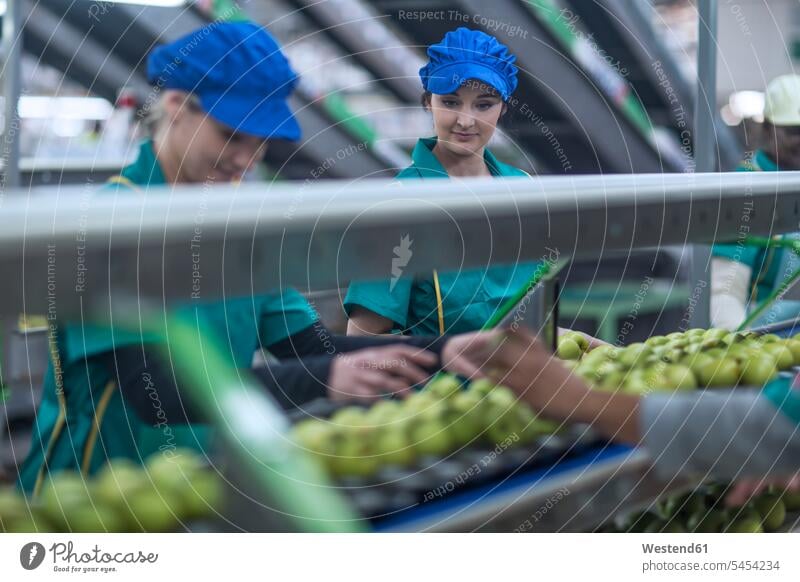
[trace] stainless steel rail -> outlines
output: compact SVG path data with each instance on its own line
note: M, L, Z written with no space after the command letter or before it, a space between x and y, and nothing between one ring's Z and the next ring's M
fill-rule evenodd
M748 234L772 234L800 229L800 173L764 173L593 176L396 182L377 180L159 188L136 194L99 194L85 187L44 188L20 194L7 193L0 208L0 270L5 280L0 296L0 314L43 313L56 307L59 317L92 310L106 312L110 297L161 304L248 295L286 285L308 290L341 287L352 279L391 278L395 250L404 236L411 240L403 277L438 269L452 269L574 255L591 256L611 250L736 240Z

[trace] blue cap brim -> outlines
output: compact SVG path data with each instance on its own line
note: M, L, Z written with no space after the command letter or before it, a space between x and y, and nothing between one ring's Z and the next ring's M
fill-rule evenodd
M298 141L301 137L301 129L285 98L281 96L277 96L266 99L253 96L255 95L229 92L205 92L198 96L203 108L210 116L226 125L235 131L266 139L283 139L291 141Z
M483 82L495 89L505 102L509 97L504 77L500 75L492 68L475 62L456 62L441 67L428 77L427 90L435 94L448 94L455 93L459 87L469 80L473 79Z

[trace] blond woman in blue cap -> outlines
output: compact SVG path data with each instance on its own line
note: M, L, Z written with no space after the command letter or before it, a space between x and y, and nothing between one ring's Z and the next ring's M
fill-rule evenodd
M229 182L240 178L262 157L270 139L298 140L301 130L286 102L298 79L274 39L263 29L251 23L215 23L153 51L148 62L148 78L161 93L152 138L142 144L137 159L106 187L114 196L164 195L171 184ZM51 350L58 372L51 365L47 373L30 452L19 475L23 489L38 491L49 473L69 469L91 474L109 458L125 457L138 462L157 451L167 452L182 447L206 448L210 430L188 400L182 399L169 365L160 362L154 339L141 332L98 325L63 325ZM377 338L345 338L332 336L317 319L316 313L294 289L267 295L179 306L223 341L233 365L250 369L255 351L264 347L282 363L255 369L255 374L284 409L323 396L340 400L377 398L386 393L401 393L423 381L446 361L452 370L468 374L475 371L456 356L459 339L418 338L417 344Z
M506 103L517 86L516 59L505 46L488 34L464 28L446 33L443 41L428 48L429 63L419 71L423 87L423 106L432 114L435 136L419 140L412 153L412 165L397 174L399 179L437 179L488 176L497 177L528 176L524 171L499 161L487 147L507 107ZM363 335L396 332L414 335L456 333L480 329L498 308L531 278L538 263L519 263L514 265L446 272L435 272L416 279L357 282L350 285L344 304L349 315L348 334Z

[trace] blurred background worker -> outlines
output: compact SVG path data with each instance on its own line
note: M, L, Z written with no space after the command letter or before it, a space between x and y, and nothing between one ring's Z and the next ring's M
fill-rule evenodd
M712 252L712 281L711 312L712 326L735 329L744 321L748 313L765 301L800 265L797 255L789 249L778 247L765 248L741 243L735 244L716 244ZM773 80L766 89L763 130L761 137L762 147L747 155L736 171L768 172L800 169L800 75L783 75ZM800 315L800 301L784 299L777 301L752 322L751 327L793 319ZM800 232L777 237L784 240L800 240Z

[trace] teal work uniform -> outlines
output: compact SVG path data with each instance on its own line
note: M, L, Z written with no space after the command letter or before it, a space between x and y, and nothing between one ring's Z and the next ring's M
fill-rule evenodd
M750 295L748 299L749 309L753 309L775 291L785 278L800 266L800 262L794 253L784 248L765 248L737 243L739 244L715 244L711 251L714 257L723 258L739 262L751 267ZM752 323L752 327L795 318L800 314L800 300L778 300ZM779 171L778 165L762 150L756 150L752 155L741 162L736 171L762 171L766 172ZM780 238L800 238L800 233L785 234Z
M437 272L425 277L351 283L344 302L348 316L357 305L391 320L394 324L393 331L415 335L438 335L442 329L448 333L463 333L480 329L506 300L528 283L539 263L529 262L505 266L495 266L448 272ZM447 172L433 153L437 138L426 138L418 141L412 153L412 165L398 173L397 179L448 178ZM484 150L484 160L493 177L529 176L524 171L498 161L488 148ZM436 280L438 278L441 307L437 296Z
M42 401L37 411L31 449L20 473L20 484L27 491L38 490L48 467L50 472L71 469L91 474L109 458L126 458L139 462L155 452L181 447L204 449L210 440L210 427L171 423L169 417L155 425L142 422L134 412L126 407L117 388L113 349L151 342L156 339L136 331L103 326L66 324L57 329L43 388ZM287 290L256 297L245 297L213 303L194 303L175 308L202 323L224 343L226 354L237 367L250 367L255 350L273 344L313 324L317 319L315 311L297 291ZM154 153L152 142L143 142L137 160L124 169L104 190L114 189L121 195L128 196L149 186L164 185L166 180ZM157 409L157 390L151 396Z

